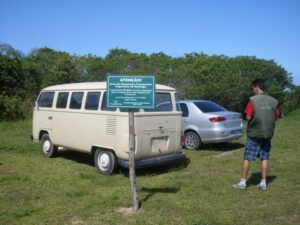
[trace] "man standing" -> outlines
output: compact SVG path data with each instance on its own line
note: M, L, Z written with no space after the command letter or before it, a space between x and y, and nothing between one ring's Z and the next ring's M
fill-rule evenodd
M252 89L255 95L251 97L249 101L245 111L248 122L247 131L247 138L242 166L242 173L240 182L232 186L237 189L246 189L246 180L250 166L250 161L255 161L258 156L261 160L261 174L262 178L258 186L260 190L267 190L267 186L266 181L268 170L268 163L271 147L271 139L274 133L275 123L276 118L279 117L280 112L277 107L278 101L265 93L266 87L264 83L261 79L257 79L252 82Z

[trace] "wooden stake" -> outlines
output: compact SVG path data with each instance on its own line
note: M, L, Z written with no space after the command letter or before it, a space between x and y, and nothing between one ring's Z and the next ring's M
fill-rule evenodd
M130 178L131 194L132 202L133 206L133 210L136 211L139 209L139 205L137 192L136 183L135 164L135 137L134 118L134 113L133 111L129 109L128 113L129 117L129 174Z

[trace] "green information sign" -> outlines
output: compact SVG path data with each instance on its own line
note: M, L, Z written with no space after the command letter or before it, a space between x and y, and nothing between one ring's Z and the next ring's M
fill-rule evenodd
M133 109L136 108L154 108L155 104L155 76L121 76L109 75L107 81L107 97L108 107L112 107L129 108Z

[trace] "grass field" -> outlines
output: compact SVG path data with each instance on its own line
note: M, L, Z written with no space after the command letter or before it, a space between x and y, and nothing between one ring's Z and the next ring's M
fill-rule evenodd
M251 164L248 186L246 191L232 189L232 185L239 180L244 138L240 141L219 145L205 145L202 150L194 151L185 150L187 161L184 165L173 167L163 167L137 171L138 196L143 210L137 214L124 214L117 211L120 207L131 207L129 179L126 171L122 171L112 176L103 176L97 173L93 165L92 158L88 155L69 151L61 152L58 158L50 159L44 158L39 152L39 145L31 141L29 137L31 133L31 121L11 122L0 122L0 224L10 225L15 224L69 224L73 225L90 224L118 225L127 224L155 225L170 224L178 225L183 224L193 225L248 224L258 225L263 224L300 224L300 109L277 122L270 163L269 184L269 189L265 192L258 190L256 186L260 178L260 161Z

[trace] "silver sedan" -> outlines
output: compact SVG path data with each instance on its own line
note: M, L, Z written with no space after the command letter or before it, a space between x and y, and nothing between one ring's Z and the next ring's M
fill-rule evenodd
M232 112L227 110L221 106L213 102L204 100L184 100L179 102L182 113L182 121L184 133L184 144L186 148L195 150L199 148L202 143L218 143L227 142L232 140L239 139L243 134L243 126L241 114L237 112Z

